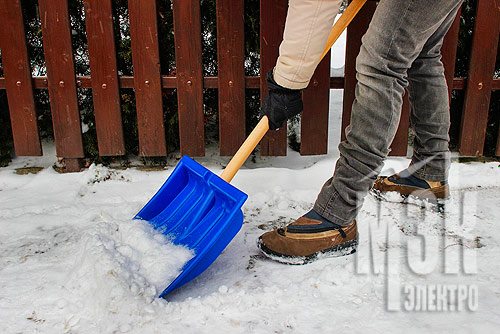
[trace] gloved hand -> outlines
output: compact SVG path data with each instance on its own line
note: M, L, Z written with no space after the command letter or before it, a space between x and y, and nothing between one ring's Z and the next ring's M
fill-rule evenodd
M302 112L303 108L302 95L301 90L294 90L282 87L275 82L273 76L273 72L272 70L267 73L266 78L268 89L268 95L265 99L261 111L261 116L266 115L269 120L269 125L271 130L276 130L283 126L286 121L296 115Z

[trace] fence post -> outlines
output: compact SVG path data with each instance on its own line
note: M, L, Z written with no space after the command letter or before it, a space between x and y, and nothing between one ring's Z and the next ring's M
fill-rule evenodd
M445 75L447 83L449 94L449 99L451 103L451 96L453 89L453 82L455 73L455 69L457 49L459 33L460 24L461 10L459 10L455 19L444 39L442 47L442 60L445 71Z
M459 146L459 151L462 155L475 156L479 156L483 154L492 86L499 37L500 17L500 8L497 1L489 0L479 0L477 3L477 11L472 43L472 48L469 71L469 76L467 81L461 127Z
M203 94L203 85L201 36L200 2L197 0L173 0L173 13L175 49L177 84L178 109L180 142L181 152L192 156L205 156L204 127Z
M391 149L389 153L390 156L406 156L408 148L408 138L410 114L411 110L411 105L409 99L409 94L406 89L403 98L403 103L398 128L395 135L390 147Z
M245 139L245 93L244 60L245 56L244 51L244 0L217 0L217 38L218 60L219 135L219 139L220 155L233 155L238 149Z
M118 81L116 55L113 26L113 21L112 4L111 0L84 0L87 37L91 71L92 77L92 88L96 129L100 156L106 156L123 155L125 152L120 105L119 85Z
M500 156L500 127L499 125L498 137L496 146L496 150L495 154L496 156Z
M350 122L351 111L355 96L355 87L357 82L356 77L356 71L355 66L356 58L359 53L361 45L361 39L368 28L370 22L377 5L374 1L367 1L367 2L350 24L347 29L347 38L345 62L344 75L343 110L342 115L341 140L345 140L345 130Z
M4 72L7 95L15 152L19 156L38 156L42 154L42 150L39 137L31 76L31 72L25 40L25 34L21 4L19 0L0 0L0 20L4 26L0 31L0 47L3 45L2 51Z
M39 0L41 23L44 49L47 71L48 88L49 94L57 156L64 158L66 165L66 171L78 171L80 167L80 158L84 158L81 130L80 114L78 108L78 103L71 37L70 25L67 0Z
M286 0L260 0L260 52L261 56L260 60L261 64L260 73L260 86L261 102L267 94L266 73L274 67L279 54L279 46L282 40L288 6ZM286 156L287 150L287 130L286 126L278 131L272 131L268 132L261 142L260 148L262 156Z
M144 156L165 156L166 152L165 131L164 126L162 94L158 39L156 0L129 0L128 4L130 20L130 28L133 66L134 72L134 85L136 101L137 120L139 137L139 155Z
M301 155L313 155L326 154L328 150L328 129L329 107L330 83L330 66L331 54L329 52L317 67L308 87L303 91L304 110L301 117L301 142L300 151Z

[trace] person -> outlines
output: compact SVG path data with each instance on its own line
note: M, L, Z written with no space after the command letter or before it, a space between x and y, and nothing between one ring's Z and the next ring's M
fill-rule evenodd
M349 127L346 128L346 140L339 144L340 155L332 177L323 186L311 210L287 226L264 233L258 240L258 247L268 257L286 263L303 264L321 257L346 255L355 252L358 241L356 215L370 189L379 195L393 190L403 195L412 193L415 197L445 199L450 195L447 180L450 158L448 133L450 124L448 91L440 51L444 38L460 8L463 0L380 0L368 29L362 40L362 46L356 60L357 82ZM262 114L267 115L271 130L280 129L288 119L302 112L301 90L307 87L320 58L335 16L341 4L342 0L290 0L282 43L276 65L267 75L268 94L263 103ZM410 123L415 132L414 151L409 167L398 174L387 177L378 177L399 123L405 87L408 89L411 105Z

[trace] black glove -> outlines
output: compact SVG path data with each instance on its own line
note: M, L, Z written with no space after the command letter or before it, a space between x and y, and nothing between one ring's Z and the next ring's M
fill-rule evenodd
M269 125L271 130L276 130L283 126L285 121L302 112L303 108L302 95L301 90L294 90L282 87L275 82L273 76L273 72L272 70L267 73L266 78L269 92L267 97L265 99L261 111L261 116L266 115L269 120Z

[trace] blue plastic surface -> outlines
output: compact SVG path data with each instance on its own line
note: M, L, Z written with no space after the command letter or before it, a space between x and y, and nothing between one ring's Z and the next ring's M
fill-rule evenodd
M187 156L184 156L164 184L148 203L139 212L134 219L146 220L157 230L168 236L174 244L183 245L194 251L195 255L190 261L186 263L178 277L161 293L160 297L164 297L169 293L190 281L200 274L211 265L239 231L243 223L243 216L241 208L248 196Z

